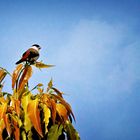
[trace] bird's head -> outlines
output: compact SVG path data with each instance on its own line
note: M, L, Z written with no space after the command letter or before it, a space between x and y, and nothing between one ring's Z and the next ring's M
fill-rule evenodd
M31 48L33 48L39 51L41 48L38 44L33 44Z

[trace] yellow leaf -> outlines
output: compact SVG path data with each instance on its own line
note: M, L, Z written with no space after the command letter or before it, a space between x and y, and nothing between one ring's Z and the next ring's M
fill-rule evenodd
M0 119L0 140L3 140L2 135L2 133L5 127L4 120L2 119Z
M6 112L7 108L7 103L5 102L1 104L0 105L0 119L2 119Z
M31 99L30 100L31 95L30 91L28 95L27 93L26 96L22 96L21 101L22 107L24 111L24 122L23 122L26 133L30 130L31 130L32 124L30 119L28 115L27 108L29 103Z
M43 107L44 116L45 128L45 135L48 131L48 128L47 128L49 121L50 116L51 118L51 113L49 108L44 104Z
M63 117L61 118L65 121L66 120L68 120L68 116L67 111L64 105L63 105L59 103L60 104L56 104L56 109L60 117Z
M30 66L26 66L21 77L19 82L18 91L22 91L25 87L25 86L28 82L29 79L32 75L32 67Z
M27 109L28 115L32 123L32 124L40 136L43 137L42 130L41 131L40 117L40 112L38 108L38 98L34 99L36 100L31 100L28 105Z
M20 72L23 67L23 64L19 64L19 66L18 64L12 75L12 89L13 89L15 85L18 78Z
M41 83L40 83L36 86L41 87L44 85Z
M11 98L11 105L14 109L18 116L20 116L20 100L15 99L12 95L10 98Z
M3 97L4 96L0 97L0 103L2 104L6 102L5 98Z
M37 62L33 65L35 66L36 66L36 67L41 69L42 68L49 68L54 66L55 65L51 65L45 64L41 62Z

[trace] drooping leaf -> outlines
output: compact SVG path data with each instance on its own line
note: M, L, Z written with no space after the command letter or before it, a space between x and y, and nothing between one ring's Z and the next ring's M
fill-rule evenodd
M14 128L14 134L15 140L20 140L20 127L22 126L22 122L20 118L16 115L14 114L10 114L9 112L9 114L11 121L12 124Z
M40 136L43 137L42 130L41 131L40 117L40 112L38 106L38 98L34 99L36 100L31 100L28 105L27 109L28 115L32 123L32 124Z
M3 82L2 85L0 82L0 96L3 96L2 90L3 86Z
M70 105L61 97L57 95L53 94L52 95L54 99L59 101L60 103L64 105L68 113L68 115L70 115L70 113L75 121L75 117L73 113Z
M45 135L48 131L48 127L47 129L48 125L50 116L51 118L51 113L49 108L44 104L43 107L44 116L45 128Z
M41 87L44 85L41 83L40 83L36 86Z
M15 140L20 140L20 129L17 122L15 120L13 124L14 126L14 130L15 128L14 132Z
M4 116L4 121L7 132L10 137L12 131L11 130L10 124L11 125L9 120L9 116L10 115L6 114Z
M47 140L58 140L59 137L62 133L63 125L58 126L60 125L57 124L54 124L54 126L53 124L49 130L47 138Z
M22 125L22 122L20 118L16 115L14 113L12 114L8 113L12 121L16 123L15 124L19 127L23 126Z
M23 131L21 132L22 140L27 140L25 131Z
M23 64L19 64L19 66L18 64L12 75L12 90L14 88L19 75L19 72L20 74L22 67L23 69Z
M26 133L31 130L32 124L30 119L28 115L27 109L28 105L31 100L30 97L31 99L31 94L30 91L28 95L27 93L24 97L23 95L21 99L21 103L24 113L24 122L23 122Z
M67 111L64 105L63 105L59 103L57 104L56 105L56 109L59 115L62 119L63 120L65 121L68 120L68 116Z
M51 107L51 116L53 123L54 124L55 124L56 114L56 104L54 100L52 99L48 100L50 101Z
M53 87L51 88L56 92L58 96L62 97L62 94L64 94L57 89Z
M26 66L20 79L19 83L18 90L21 91L25 88L25 86L28 82L29 79L32 75L32 67L30 66Z
M2 104L6 102L4 97L2 97L4 96L0 97L0 103Z
M45 64L41 62L37 62L33 65L40 69L43 68L49 68L54 66L55 65L51 65Z
M6 112L7 108L7 103L5 102L1 104L0 105L0 119L2 119Z
M0 69L0 83L1 83L7 74L5 70L4 69Z
M66 127L65 127L68 138L68 140L80 140L79 134L78 133L73 126L70 121L66 121Z
M11 100L11 105L14 109L18 116L20 116L20 100L16 99L12 96L10 96Z
M40 99L43 104L44 104L49 108L51 108L51 104L50 99L48 95L49 94L42 94L41 97L41 99Z
M2 119L0 119L0 140L3 140L2 133L5 127L4 120Z

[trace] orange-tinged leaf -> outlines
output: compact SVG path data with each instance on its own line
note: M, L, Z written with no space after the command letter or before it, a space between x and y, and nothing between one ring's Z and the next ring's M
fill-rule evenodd
M22 91L27 83L28 83L29 78L32 76L32 67L30 66L26 66L20 79L18 89L20 91Z
M2 104L6 102L5 98L3 97L4 96L0 97L0 103Z
M46 105L47 105L47 107L51 108L50 98L49 98L48 94L42 94L41 98L41 102Z
M53 87L51 88L56 92L58 96L62 97L62 94L64 94L57 89Z
M7 74L5 70L4 69L0 69L0 83L1 83Z
M5 127L4 120L2 119L0 119L0 140L3 140L2 135L2 133Z
M11 99L11 103L10 103L12 107L13 107L15 112L16 112L19 117L20 115L20 100L15 99L12 95L10 98Z
M7 103L6 102L2 104L0 104L0 119L2 119L6 112L7 107Z
M27 132L30 130L31 130L32 124L30 119L28 115L27 108L29 103L31 99L30 100L31 96L31 93L29 92L30 93L25 95L27 96L22 96L21 101L22 107L24 111L24 122L23 122L26 133Z
M20 127L22 126L22 122L20 118L16 115L14 114L10 114L9 112L9 116L12 124L14 128L14 132L15 140L20 140Z
M41 87L44 85L41 83L40 83L36 86Z
M28 115L32 123L32 124L41 137L43 137L42 130L41 131L40 117L40 112L38 108L38 98L34 99L36 100L31 100L28 105L27 111L28 113Z
M49 108L45 105L43 105L44 118L45 126L45 135L48 131L48 128L47 128L49 121L50 116L51 118L51 113Z
M51 65L45 64L41 62L37 62L34 64L37 68L41 68L39 69L44 68L49 68L54 66L55 65Z
M7 132L10 137L11 134L11 129L9 120L8 115L7 113L5 116L4 114L4 121Z
M57 104L56 105L56 109L60 117L62 117L64 121L67 120L68 120L68 116L67 111L64 105L63 105L59 103Z
M18 116L20 116L20 100L15 99L15 110Z
M59 101L60 103L64 105L67 110L69 116L70 115L70 113L75 121L75 117L73 113L70 105L61 97L57 95L53 94L52 95L54 99Z
M20 140L20 129L17 122L14 121L14 130L15 128L14 132L15 140Z
M51 113L53 124L55 124L56 114L56 104L54 100L52 99L50 99L51 109Z
M14 88L17 80L20 72L23 67L23 64L19 64L19 66L18 64L12 75L12 90Z

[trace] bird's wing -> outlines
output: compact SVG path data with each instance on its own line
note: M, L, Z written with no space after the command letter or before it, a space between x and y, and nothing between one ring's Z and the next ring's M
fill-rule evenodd
M25 59L29 58L31 52L29 48L26 52L24 52L22 56L22 60L27 60Z

